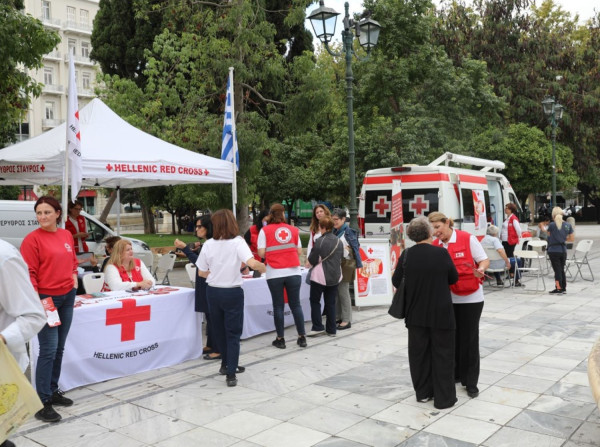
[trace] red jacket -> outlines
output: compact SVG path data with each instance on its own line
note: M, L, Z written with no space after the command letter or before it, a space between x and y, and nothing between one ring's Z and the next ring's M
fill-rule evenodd
M78 233L83 232L87 232L86 223L86 219L80 215L77 219L78 228L76 229L72 222L70 217L67 218L65 224L65 229L71 232L73 236ZM76 238L75 241L75 247L77 252L89 252L88 247L84 239L85 238ZM78 241L81 241L82 245L82 250L79 250L79 245Z
M273 268L277 269L297 267L301 265L298 254L299 229L284 223L278 224L270 224L264 227L263 230L266 239L265 256L267 263Z
M448 245L447 249L454 263L459 275L458 281L449 287L454 294L461 296L469 295L477 291L483 279L475 277L473 269L477 267L470 250L470 234L461 230L453 230L456 234L456 242ZM432 245L442 246L442 242L437 238Z
M41 294L52 295L63 295L69 292L75 287L73 274L77 274L78 263L75 253L73 238L70 232L63 229L58 228L56 232L50 232L39 228L27 235L24 239L20 249L23 257L28 266L31 281L36 291Z
M511 214L508 219L508 234L507 241L509 245L515 245L519 242L519 237L514 227L515 222L514 221L516 220L518 225L518 218L513 214Z
M249 229L250 233L250 237L251 241L249 247L255 259L259 261L259 262L263 259L258 255L257 240L258 242L259 231L260 231L257 226L258 225L252 225Z

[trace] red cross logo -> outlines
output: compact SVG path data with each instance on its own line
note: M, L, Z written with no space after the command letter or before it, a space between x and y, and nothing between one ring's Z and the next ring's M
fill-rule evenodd
M106 169L110 172L112 170L112 166L109 162L109 164L107 164Z
M413 211L416 216L420 216L424 215L424 212L429 211L429 201L425 200L425 195L415 195L413 200L409 200L409 209Z
M285 229L284 227L277 230L276 229L275 236L276 239L279 243L284 244L289 243L291 239L292 235L290 231L286 228Z
M150 305L136 307L136 299L124 299L121 300L123 304L122 308L107 309L106 314L106 325L112 325L121 324L121 342L135 340L135 324L138 322L150 320Z
M377 202L373 204L373 211L377 213L377 217L386 217L387 212L391 209L391 202L387 200L386 196L378 196L377 198Z
M204 171L204 175L209 175L210 171L206 169Z
M367 250L369 253L369 255L372 255L373 254L373 250L374 249L370 248Z

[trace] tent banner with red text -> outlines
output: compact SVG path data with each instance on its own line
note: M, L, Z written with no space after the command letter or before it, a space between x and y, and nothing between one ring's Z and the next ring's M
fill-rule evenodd
M166 288L154 291L134 293L114 292L77 296L72 323L65 346L59 388L64 391L81 386L176 364L199 357L202 353L202 313L194 312L194 290L187 288ZM36 337L32 341L32 377L35 377L36 360L40 349Z
M391 267L390 258L389 239L385 239L359 238L360 249L359 250L363 266L362 268L358 268L354 284L355 298L356 306L364 306L390 304L393 296L391 280Z

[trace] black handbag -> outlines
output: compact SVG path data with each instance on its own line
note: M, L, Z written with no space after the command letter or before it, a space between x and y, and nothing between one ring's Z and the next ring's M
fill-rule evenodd
M388 312L392 317L399 319L405 319L405 287L406 269L405 271L408 249L405 252L403 261L402 265L403 269L403 276L401 282L399 286L394 294L391 305Z

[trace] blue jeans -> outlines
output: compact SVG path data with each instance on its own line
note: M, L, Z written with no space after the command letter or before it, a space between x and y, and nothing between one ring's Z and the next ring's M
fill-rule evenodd
M305 335L304 318L303 311L300 302L301 275L298 275L269 279L268 278L267 282L272 298L274 317L274 322L276 331L278 337L284 337L284 288L286 289L288 298L288 304L291 310L297 330L298 335Z
M40 298L46 298L51 297L57 310L62 325L51 327L46 324L38 334L39 349L39 354L36 367L35 379L37 392L41 401L45 403L51 399L53 393L58 390L58 382L60 377L64 347L71 324L73 316L73 309L76 290L74 287L70 292L64 295L55 296L40 294Z
M221 365L227 368L227 375L235 375L239 362L240 344L240 339L243 329L244 307L244 293L242 287L224 288L212 287L207 284L206 291L206 296L208 302L213 335L216 340L222 360Z
M311 281L310 286L310 300L311 310L312 330L317 331L321 331L325 329L328 334L336 334L336 300L338 292L338 285L327 286ZM326 327L323 327L321 309L321 295L323 295L324 303L324 311L326 318Z

